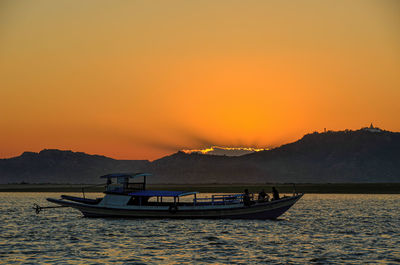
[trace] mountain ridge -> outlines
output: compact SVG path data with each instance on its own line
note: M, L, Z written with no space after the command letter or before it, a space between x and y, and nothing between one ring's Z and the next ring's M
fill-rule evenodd
M21 182L36 183L99 183L98 176L112 172L141 172L145 171L154 173L154 177L149 179L149 183L183 184L219 183L223 184L236 183L287 183L291 182L304 183L372 182L400 182L400 133L387 131L371 127L353 131L349 130L341 131L316 132L304 135L301 139L272 149L233 157L227 156L178 152L153 161L143 160L119 160L100 155L91 155L81 152L64 151L55 149L45 149L37 153L33 152L24 152L19 156L11 158L0 159L0 183L17 183Z

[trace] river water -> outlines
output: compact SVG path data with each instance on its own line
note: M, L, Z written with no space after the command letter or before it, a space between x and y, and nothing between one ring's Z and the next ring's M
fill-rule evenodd
M44 198L50 197L57 198L61 193L0 193L0 263L5 264L307 264L363 264L367 263L400 264L400 195L365 195L307 194L292 208L277 221L241 220L155 220L103 219L83 218L80 212L69 208L49 209L36 215L31 207L33 203L49 205ZM102 194L91 194L92 197L102 197Z

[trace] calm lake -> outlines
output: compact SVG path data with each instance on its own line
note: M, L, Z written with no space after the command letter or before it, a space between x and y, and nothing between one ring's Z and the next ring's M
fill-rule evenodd
M37 216L32 208L34 202L42 206L51 205L44 199L48 197L58 198L62 193L0 193L0 263L5 264L297 264L301 263L328 264L363 264L367 263L400 264L400 195L361 195L307 194L292 208L277 221L219 220L157 220L99 219L83 218L79 211L67 208L45 210ZM103 197L99 194L88 194L88 197Z

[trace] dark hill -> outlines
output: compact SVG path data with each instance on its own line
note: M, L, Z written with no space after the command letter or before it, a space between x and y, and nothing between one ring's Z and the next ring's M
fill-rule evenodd
M293 143L282 146L278 148L236 157L178 153L155 161L151 164L153 172L157 173L165 183L249 183L294 182L299 183L303 182L318 183L343 182L400 182L400 134L385 131L377 132L371 132L366 130L348 131L307 134L301 139Z
M400 182L400 134L385 131L379 132L371 132L364 130L346 131L308 134L298 141L272 150L255 153L243 156L242 159L247 159L260 167L265 174L274 178L273 181L295 182Z
M104 156L94 155L89 155L81 152L77 152L45 149L38 153L30 152L24 152L21 156L8 159L0 159L0 183L18 183L22 182L35 183L99 183L98 176L112 172L135 172L145 170L150 161L145 160L141 161L129 160L116 160Z
M321 183L348 182L400 182L400 133L384 131L373 132L363 129L355 131L345 131L308 134L296 142L284 145L274 149L235 157L195 154L188 154L181 152L150 162L145 160L117 160L106 157L68 151L50 150L44 150L38 153L26 152L18 157L7 159L0 159L0 183L18 183L22 181L32 183L99 183L98 176L112 172L131 172L146 171L154 173L154 177L150 178L150 183L180 183L184 184L197 183L266 183L279 182L283 183L298 182Z
M181 152L177 153L152 162L151 168L156 175L161 177L164 183L249 183L260 181L260 172L257 171L257 167L247 160L239 159L241 157L235 157L212 155L206 155L195 153L189 154Z

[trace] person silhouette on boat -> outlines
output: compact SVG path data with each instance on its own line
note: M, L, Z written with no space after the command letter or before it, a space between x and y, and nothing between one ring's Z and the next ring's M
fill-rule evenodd
M274 187L272 187L273 199L274 200L279 200L280 198L278 190Z
M269 200L269 196L264 190L263 188L259 193L258 196L258 201L260 202L267 201Z
M250 195L248 189L245 189L244 191L243 198L243 202L245 206L247 206L251 205Z

